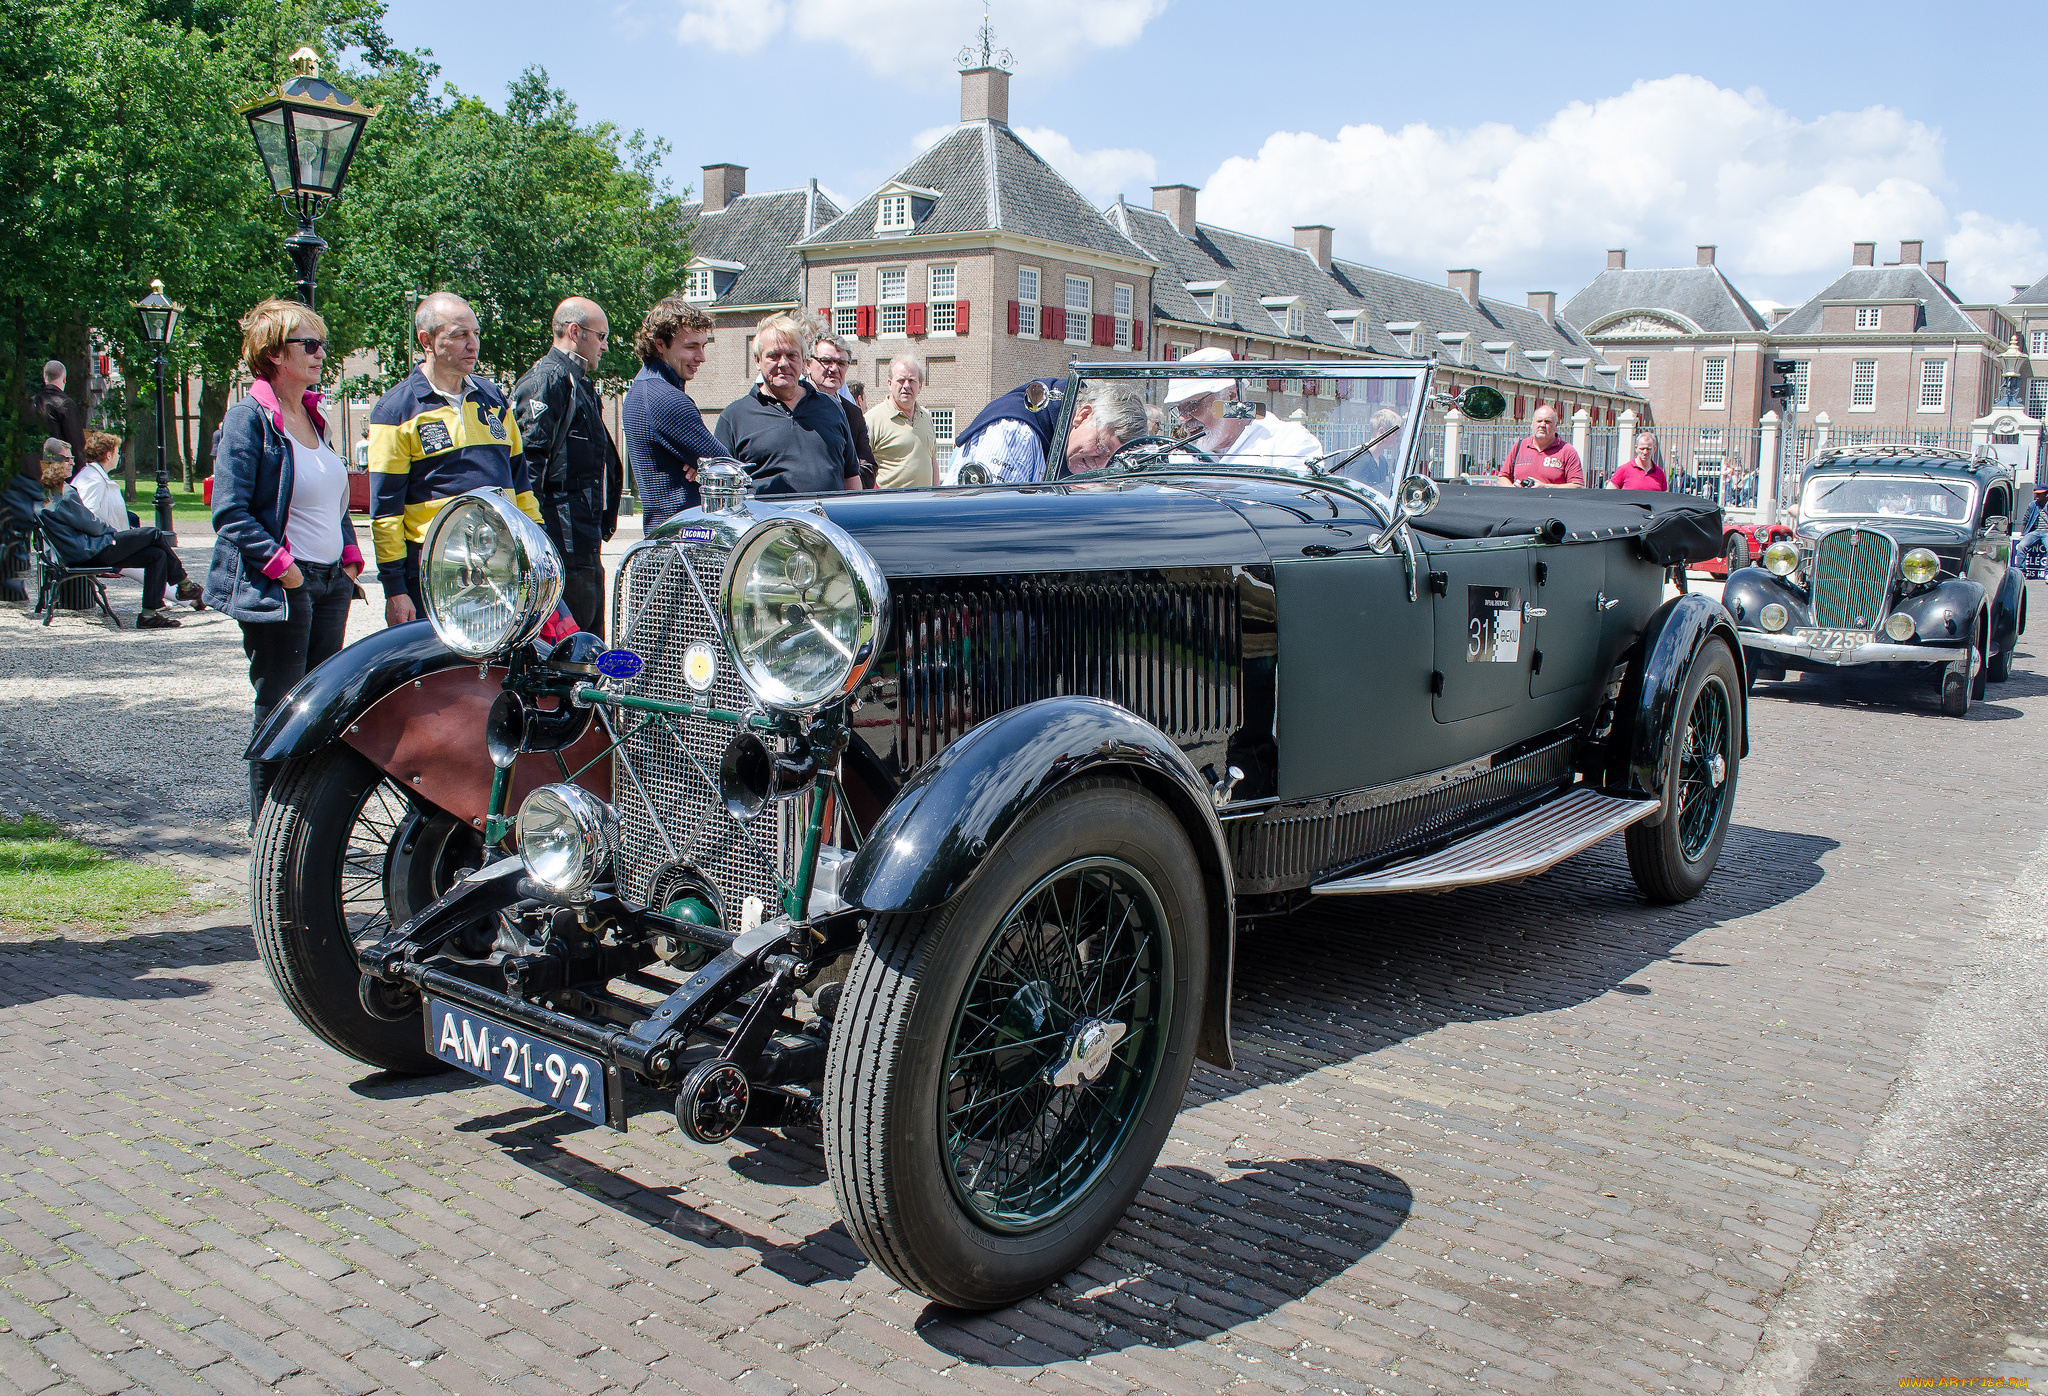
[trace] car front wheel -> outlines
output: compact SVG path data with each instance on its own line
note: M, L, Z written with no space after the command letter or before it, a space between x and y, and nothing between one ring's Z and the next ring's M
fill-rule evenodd
M824 1085L826 1150L841 1215L866 1254L896 1281L942 1304L988 1310L1026 1298L1077 1267L1117 1225L1154 1163L1174 1120L1192 1068L1210 950L1203 876L1188 837L1169 811L1142 787L1119 780L1085 779L1054 792L1004 839L960 897L934 913L880 917L857 954L835 1021Z
M1664 795L1669 813L1656 825L1635 824L1626 831L1625 844L1630 870L1641 892L1653 902L1674 904L1696 897L1716 865L1734 802L1741 753L1740 689L1734 659L1724 642L1709 640L1694 660L1675 709Z
M1749 565L1749 557L1747 543L1741 534L1731 534L1728 538L1726 548L1726 566L1730 574Z

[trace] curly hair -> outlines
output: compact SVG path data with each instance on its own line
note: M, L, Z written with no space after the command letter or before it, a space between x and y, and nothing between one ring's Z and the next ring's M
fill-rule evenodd
M243 333L242 356L251 373L258 378L268 380L274 377L276 363L289 337L309 335L327 338L328 330L323 318L300 302L273 297L258 304L239 321Z
M700 307L672 294L660 300L646 312L634 338L634 350L644 363L654 363L681 333L698 331L711 332L716 328L711 316Z
M84 440L87 461L106 465L121 446L122 438L107 432L95 429L85 432Z

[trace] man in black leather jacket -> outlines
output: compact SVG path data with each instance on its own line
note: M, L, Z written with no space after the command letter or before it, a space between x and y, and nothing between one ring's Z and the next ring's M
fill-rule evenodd
M592 300L572 296L558 307L553 318L554 344L515 385L512 397L532 483L545 528L564 561L565 601L580 628L602 635L605 605L601 547L615 533L623 486L623 464L604 422L599 397L589 375L608 346L609 326L605 312Z

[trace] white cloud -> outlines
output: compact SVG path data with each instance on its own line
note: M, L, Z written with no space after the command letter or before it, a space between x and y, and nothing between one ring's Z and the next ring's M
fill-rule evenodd
M843 44L877 74L923 78L950 73L955 55L976 36L983 16L980 0L678 0L681 16L675 29L679 41L737 55L755 52L786 31L802 41ZM992 7L991 21L998 46L1009 50L1022 67L1038 75L1062 70L1090 52L1126 47L1140 37L1146 24L1165 10L1168 0L1001 0Z
M1150 185L1156 177L1156 159L1149 153L1140 149L1106 148L1089 151L1078 150L1067 136L1048 128L1016 128L1019 136L1088 198L1099 205L1111 201L1120 190L1134 183Z
M1577 287L1594 275L1606 247L1629 247L1633 265L1691 265L1694 244L1718 244L1718 263L1746 288L1802 300L1848 260L1851 242L1874 239L1891 255L1899 238L1925 238L1929 257L1948 253L1951 283L1965 296L1988 296L2040 264L2041 233L2031 226L1948 209L1941 132L1882 106L1801 120L1773 106L1759 91L1737 92L1688 75L1639 82L1623 94L1590 103L1572 102L1530 134L1496 123L1459 131L1416 123L1393 130L1374 125L1346 126L1335 137L1282 131L1269 137L1254 157L1226 159L1202 188L1203 220L1285 239L1293 225L1321 222L1337 227L1340 255L1433 273L1434 268L1477 266L1489 273L1488 292L1511 298L1524 286Z

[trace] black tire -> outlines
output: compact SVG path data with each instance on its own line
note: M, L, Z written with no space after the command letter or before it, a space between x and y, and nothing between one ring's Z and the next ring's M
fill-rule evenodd
M830 1039L825 1088L825 1147L841 1216L867 1255L901 1285L963 1310L996 1308L1031 1296L1083 1262L1119 1222L1163 1147L1192 1071L1210 950L1204 878L1189 839L1167 808L1139 786L1121 780L1085 779L1059 789L1019 822L952 904L925 915L880 917L857 954ZM1132 1020L1079 1084L1050 1085L1044 1075L1083 1030L1098 1032L1120 1011ZM1107 1000L1104 983L1120 964L1125 976ZM1102 934L1078 935L1101 912Z
M1695 658L1676 705L1665 797L1673 812L1655 825L1635 824L1625 832L1625 847L1631 872L1641 892L1654 903L1673 904L1689 900L1701 892L1718 859L1734 803L1740 765L1742 697L1734 659L1723 640L1710 640ZM1717 780L1712 762L1717 755L1722 763Z
M1726 543L1726 567L1730 574L1749 565L1749 555L1747 543L1740 533L1730 533Z
M1944 715L1957 718L1966 717L1976 697L1981 673L1976 666L1976 651L1971 652L1972 674L1965 676L1948 669L1943 671L1940 683L1940 708Z
M1985 677L1988 682L2002 683L2008 681L2011 675L2015 643L2010 642L1998 653L1990 657L1985 666Z
M369 1014L361 1004L355 947L377 937L390 925L385 893L391 841L407 811L407 802L378 767L339 742L310 756L289 761L273 785L257 823L251 869L255 937L266 966L287 1007L313 1033L340 1052L382 1070L426 1075L447 1069L426 1051L418 1012L395 1023Z
M1787 671L1782 667L1769 662L1769 652L1752 650L1745 650L1743 655L1751 692L1759 682L1778 682L1785 680Z

